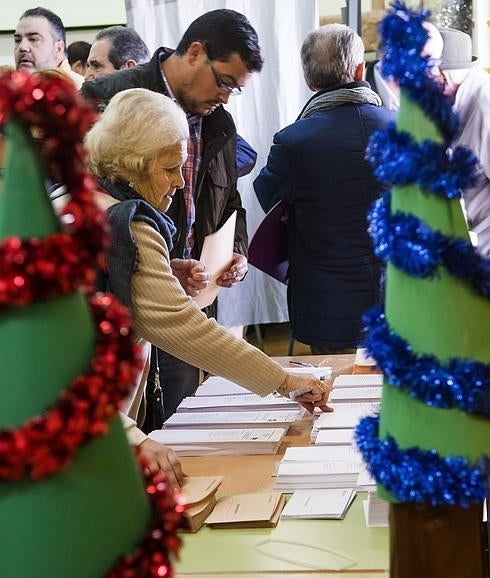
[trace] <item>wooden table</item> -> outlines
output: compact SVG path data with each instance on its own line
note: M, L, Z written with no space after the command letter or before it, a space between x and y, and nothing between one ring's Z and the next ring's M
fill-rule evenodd
M181 560L175 567L177 577L197 578L206 576L219 578L232 577L250 578L258 576L270 577L289 576L300 578L315 576L331 576L375 578L388 575L388 528L366 528L362 508L362 493L354 501L344 521L320 520L281 520L275 529L224 530L201 528L197 534L185 534ZM274 475L287 447L309 445L312 417L307 415L293 424L284 439L276 455L182 457L183 468L187 475L223 475L224 479L219 494L231 494L272 491L275 483ZM336 373L352 373L353 355L309 356L275 358L283 365L289 365L289 360L298 360L316 365L330 365Z

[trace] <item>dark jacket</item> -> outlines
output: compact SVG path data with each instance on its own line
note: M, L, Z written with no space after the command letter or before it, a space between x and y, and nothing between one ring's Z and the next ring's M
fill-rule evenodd
M374 254L367 230L367 211L374 200L378 197L380 189L364 156L368 138L377 129L384 128L394 117L386 109L370 104L345 104L331 109L318 112L287 127L275 135L266 166L254 182L255 191L264 210L268 211L279 199L285 199L289 210L288 233L289 275L288 294L288 305L293 334L296 339L309 345L320 345L334 350L355 347L361 338L361 315L380 300L381 264Z
M235 160L236 148L236 129L231 116L221 105L212 113L203 117L202 128L202 139L203 145L201 162L197 176L194 194L196 210L195 233L195 244L192 254L194 258L199 258L204 237L208 234L214 232L224 224L233 211L237 209L237 220L235 238L235 252L247 255L248 242L246 228L245 213L237 187L237 173ZM118 71L83 84L81 91L84 98L94 100L100 103L107 103L114 94L129 88L144 88L166 94L160 66L161 61L171 55L171 49L159 48L148 63L141 64L135 67ZM185 205L182 191L176 191L170 208L167 213L178 228L171 257L182 257L185 243Z

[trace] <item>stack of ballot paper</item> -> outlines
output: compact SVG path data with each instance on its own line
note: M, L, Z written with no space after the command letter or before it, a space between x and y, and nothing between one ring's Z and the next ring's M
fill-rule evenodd
M199 397L202 396L247 395L246 394L250 395L250 391L239 385L225 378L217 376L210 376L198 387L194 395ZM325 379L330 376L332 370L330 366L323 366L319 367L313 366L294 366L285 368L288 373L295 374L310 374L320 379Z
M339 446L319 446L297 447L291 447L287 448L281 462L319 462L342 461L351 461L355 460L359 462L359 466L361 466L362 458L360 454L354 446L343 445Z
M379 498L375 491L369 491L367 500L363 501L364 514L367 527L383 527L389 525L388 516L389 518L389 503Z
M227 496L219 499L213 511L206 521L206 524L213 528L264 528L276 526L285 502L285 498L279 493L254 493L252 494L246 494Z
M374 491L376 488L376 483L370 474L367 468L365 463L363 463L359 472L357 481L356 486L358 490L367 491Z
M334 404L345 403L365 403L379 401L381 401L382 387L347 387L335 389L334 388L329 397L329 402Z
M355 486L360 467L360 460L353 459L351 460L339 460L311 462L302 462L282 461L279 465L275 488L277 490L287 492L304 489L345 488L351 488Z
M176 413L166 420L163 426L165 428L204 429L242 428L251 427L256 428L269 427L279 427L287 429L293 422L299 418L300 413L297 409L292 411L248 412L184 412Z
M171 447L179 456L221 455L275 454L286 432L284 428L231 429L189 429L167 428L149 433L150 438Z
M364 366L376 366L376 361L371 357L369 355L366 348L357 348L355 356L355 365Z
M354 362L353 373L358 374L380 373L380 371L376 364L376 361L368 355L366 348L358 348L356 351L355 361Z
M320 446L352 445L354 441L354 429L350 429L348 428L344 429L338 428L340 429L322 429L318 430L315 441L315 445Z
M356 494L354 489L350 488L343 489L311 490L299 490L294 492L282 512L281 519L343 519Z
M378 412L380 407L380 402L362 403L339 403L334 405L335 411L332 413L326 413L320 414L313 424L311 433L310 442L315 443L319 431L323 429L351 429L355 428L360 418Z
M211 376L206 379L197 389L194 395L197 396L212 396L235 395L241 395L250 394L250 391L231 381L218 376Z
M223 479L221 476L209 477L194 476L190 477L185 477L182 492L182 502L185 506L185 510L184 514L187 522L187 531L196 532L204 523L216 504L216 492Z
M345 375L340 375L336 377L333 383L333 388L344 388L373 387L381 387L383 384L383 374L347 374Z
M320 379L326 379L330 377L332 373L332 368L329 366L321 366L305 365L307 366L302 366L286 367L285 369L288 373L295 374L307 374L312 375Z
M239 395L213 396L185 397L178 407L176 412L196 411L200 412L237 411L252 411L300 410L301 406L297 403L287 398L281 396L269 395L264 397L254 394Z

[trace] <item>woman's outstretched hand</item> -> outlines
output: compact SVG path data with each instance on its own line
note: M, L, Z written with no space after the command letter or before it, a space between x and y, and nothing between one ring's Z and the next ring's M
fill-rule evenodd
M324 412L331 412L334 410L327 405L328 398L332 388L330 380L320 380L312 375L300 374L288 374L287 378L277 391L282 395L292 398L303 406L312 414L316 406Z

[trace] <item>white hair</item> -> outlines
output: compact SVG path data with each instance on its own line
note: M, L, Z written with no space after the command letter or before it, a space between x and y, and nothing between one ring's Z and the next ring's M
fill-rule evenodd
M309 33L303 43L301 50L302 65L306 81L312 90L319 90L353 81L356 69L364 60L364 46L361 38L354 30L342 24L329 24L320 27Z
M95 175L115 180L133 175L146 176L154 159L165 149L186 140L189 134L188 125L185 113L174 101L162 94L141 88L124 90L114 96L98 121L86 135L85 144L88 150L90 166Z

